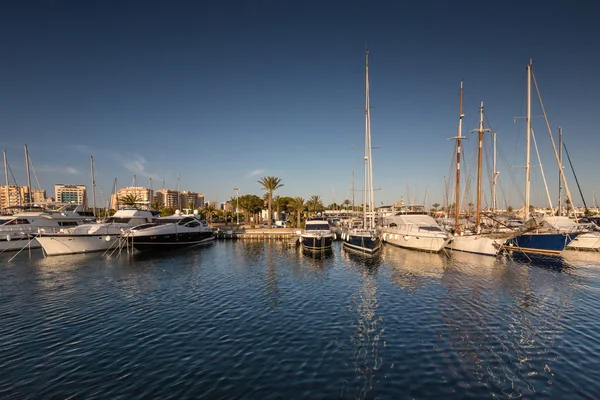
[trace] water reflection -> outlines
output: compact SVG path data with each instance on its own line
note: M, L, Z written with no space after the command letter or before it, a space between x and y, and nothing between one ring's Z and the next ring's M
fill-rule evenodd
M384 262L391 267L390 276L391 282L402 289L410 289L414 290L425 284L435 281L439 281L443 275L447 261L446 256L440 254L420 252L389 246L384 246L383 253Z
M443 326L440 338L450 345L448 349L452 351L444 356L456 379L468 379L468 375L476 375L479 386L472 390L515 398L530 395L539 390L550 391L554 380L552 369L556 343L565 334L561 321L568 309L575 285L567 282L558 283L556 272L514 262L509 259L503 260L455 253L441 283L447 290L445 298L440 302ZM452 368L457 364L460 368Z
M379 305L376 295L378 290L376 278L377 274L377 266L372 264L364 266L362 273L362 285L359 291L352 296L352 306L358 315L358 319L353 333L350 338L350 341L354 347L353 364L358 380L355 398L363 400L372 389L378 372L382 365L382 359L379 352L379 344L380 338L384 331L383 327L384 323L382 316L377 316L376 312ZM342 391L342 398L344 395L345 387Z

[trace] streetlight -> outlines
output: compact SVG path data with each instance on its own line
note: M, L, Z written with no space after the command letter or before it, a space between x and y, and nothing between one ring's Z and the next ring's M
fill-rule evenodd
M235 191L236 191L236 208L237 224L239 227L239 190L241 189L237 188L232 189Z

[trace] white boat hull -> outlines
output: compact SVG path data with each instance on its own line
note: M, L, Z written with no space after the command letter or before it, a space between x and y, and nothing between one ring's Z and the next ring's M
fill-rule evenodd
M581 250L600 251L600 232L587 232L579 235L572 241L566 246L566 249L573 250Z
M12 232L14 233L0 235L0 252L11 251L18 251L26 247L29 248L39 248L41 247L40 243L36 240L31 238L24 232Z
M117 247L120 234L91 234L87 235L79 235L77 236L63 235L41 236L37 239L41 244L46 255L50 256L85 253L104 251L112 247Z
M421 251L437 253L441 251L448 239L444 236L432 236L422 235L404 234L393 232L387 232L384 228L383 233L383 242L400 247Z
M496 256L508 237L499 237L496 235L492 236L482 235L467 235L463 236L452 236L444 248L453 251L459 251L469 253L492 256Z

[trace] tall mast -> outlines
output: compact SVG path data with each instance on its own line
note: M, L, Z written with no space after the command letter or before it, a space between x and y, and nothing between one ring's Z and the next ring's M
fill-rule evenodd
M464 117L463 110L463 82L461 79L459 97L460 101L459 110L459 115L458 134L456 138L456 150L457 148L456 158L457 162L456 167L456 175L455 198L455 229L457 232L460 231L459 223L460 209L460 167L461 151L462 127L462 122Z
M91 176L92 192L92 196L93 214L95 218L96 216L96 201L95 188L96 184L95 182L94 165L93 156L90 156Z
M481 220L481 194L482 156L483 133L484 133L483 123L484 105L483 101L481 101L480 110L480 117L478 133L478 170L477 193L477 199L476 222L476 230L479 231Z
M499 174L497 170L497 161L496 159L497 155L497 151L496 132L492 132L493 138L493 171L492 194L492 210L495 214L497 207L497 197L496 190L497 178Z
M526 222L529 218L530 194L530 149L531 127L531 79L532 61L531 59L527 67L527 99L526 130L526 146L525 187L525 204L524 217Z
M115 195L115 201L114 208L115 206L115 211L118 211L119 209L119 203L117 185L117 178L115 177L113 185L113 191Z
M178 172L177 177L177 208L181 210L180 199L179 187L180 179L180 175ZM217 193L217 207L218 205L218 191Z
M31 179L29 167L30 162L29 161L29 155L27 147L27 144L24 144L24 148L26 164L26 170L28 186L28 191L29 203L32 203L31 182Z
M10 207L10 193L9 186L8 171L8 167L6 150L3 150L4 165L5 173L5 180L6 184L5 188L6 200L6 208Z
M558 198L558 216L562 215L562 172L561 174L559 170L559 176L558 193L559 197ZM563 158L562 146L563 148L562 141L562 128L560 127L558 128L559 144L559 169L563 168Z
M366 230L367 226L367 210L368 204L367 196L368 174L369 152L369 127L370 123L369 119L370 115L369 108L369 90L368 67L368 59L369 53L367 49L365 59L365 142L364 165L363 195L363 226Z
M352 170L352 186L351 184L352 192L352 212L354 212L355 202L355 185L354 174L354 170Z

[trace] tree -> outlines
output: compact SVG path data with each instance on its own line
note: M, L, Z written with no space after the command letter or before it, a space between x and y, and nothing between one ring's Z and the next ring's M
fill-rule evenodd
M156 200L156 199L152 201L150 205L151 209L156 210L160 210L163 206L162 202L160 200Z
M273 191L279 188L285 186L281 182L281 178L270 176L264 177L258 181L262 186L262 190L267 191L268 197L268 226L271 230L272 216L272 209Z
M300 228L301 222L301 215L305 208L305 202L304 198L300 197L294 197L290 205L295 212L297 213L297 218L296 225L299 229Z
M351 203L349 199L345 199L343 202L344 207L347 209L349 208L347 207L349 207Z
M439 209L440 204L438 203L434 203L432 206L435 212L436 210L437 212L438 207Z
M136 203L141 201L141 200L136 194L132 193L128 193L119 199L120 204L125 205L133 205Z
M513 212L514 208L511 206L510 205L507 209L508 212L511 213Z
M322 203L322 201L319 195L314 195L306 202L306 206L308 207L309 214L310 212L314 212L325 209Z

